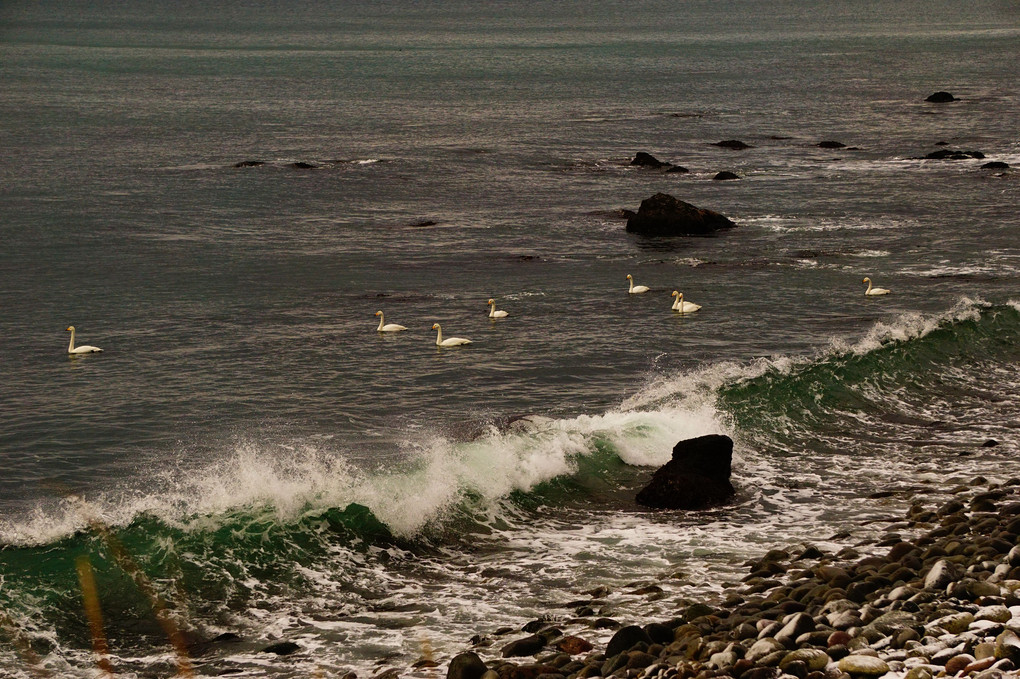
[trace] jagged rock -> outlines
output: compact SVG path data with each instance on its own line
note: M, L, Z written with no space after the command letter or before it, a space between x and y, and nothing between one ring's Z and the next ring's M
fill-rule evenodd
M667 162L661 161L650 154L645 152L638 152L634 158L630 163L631 166L637 166L655 168L665 168L672 167L672 164Z
M729 437L721 435L709 435L679 442L674 448L672 459L665 465L656 471L648 485L637 494L636 501L643 505L655 508L684 509L697 509L727 501L736 493L729 481L733 442Z
M628 232L654 236L703 235L720 229L731 228L737 225L721 214L708 210L702 209L663 193L658 193L641 202L638 212L629 217L626 228Z

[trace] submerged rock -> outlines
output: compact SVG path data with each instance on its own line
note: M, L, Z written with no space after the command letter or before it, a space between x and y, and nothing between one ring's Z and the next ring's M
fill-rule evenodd
M945 103L958 100L950 93L945 91L938 91L928 96L925 100L926 102L939 103Z
M299 645L293 642L287 641L283 641L281 642L275 643L261 649L264 653L273 653L277 655L289 655L301 649Z
M728 171L721 171L714 176L713 180L719 181L728 180L735 180L740 179L740 176L732 172Z
M736 493L729 481L733 442L729 437L722 435L709 435L679 442L674 448L672 459L665 465L656 471L648 485L637 494L636 502L649 507L675 509L697 509L721 503L730 499Z
M702 235L722 229L735 227L737 225L723 215L710 210L702 209L663 193L659 193L642 201L638 211L628 219L626 229L629 232L653 236Z
M717 142L712 145L735 150L742 150L754 147L739 140L726 140L724 141Z

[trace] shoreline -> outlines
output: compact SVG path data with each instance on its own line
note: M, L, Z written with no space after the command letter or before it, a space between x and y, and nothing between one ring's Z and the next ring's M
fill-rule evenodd
M958 676L998 679L1020 675L1020 478L993 485L980 477L949 492L952 498L933 508L914 502L904 519L909 539L890 526L882 537L827 553L811 545L796 553L777 548L744 564L747 572L741 583L723 589L718 604L696 603L679 606L674 619L634 621L624 625L612 619L594 617L600 591L591 592L589 629L618 628L609 643L599 646L578 635L564 635L553 618L530 621L517 635L501 629L491 637L475 636L472 647L449 662L447 679L587 679L594 677L669 679L728 677L735 679L828 679L884 676L911 679ZM862 557L857 549L867 546L875 555Z

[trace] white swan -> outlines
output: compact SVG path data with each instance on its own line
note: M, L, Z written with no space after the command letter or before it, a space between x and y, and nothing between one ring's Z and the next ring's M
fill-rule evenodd
M68 354L81 354L101 352L104 351L102 349L94 346L86 345L82 345L78 347L75 347L75 326L70 326L65 329L71 333L70 342L68 348Z
M872 283L870 277L865 277L862 281L863 283L867 283L868 287L864 295L884 295L890 293L889 289L882 288L872 287Z
M490 305L490 312L488 315L489 318L504 318L509 315L507 311L503 310L495 310L495 300L491 297L487 302L488 305Z
M383 312L381 310L374 313L380 320L377 329L378 332L394 332L406 330L407 328L401 325L392 323L385 325Z
M684 301L683 297L683 293L677 291L673 291L671 296L676 298L672 306L672 310L678 311L681 313L688 313L697 311L702 308L702 306L688 301Z
M442 335L441 327L439 323L435 323L432 327L433 330L437 330L437 336L436 345L442 347L448 347L469 344L473 343L469 339L454 337L448 338L444 340Z
M643 285L639 285L635 286L634 284L632 275L629 274L625 277L630 281L629 294L635 294L644 293L649 291L649 287Z

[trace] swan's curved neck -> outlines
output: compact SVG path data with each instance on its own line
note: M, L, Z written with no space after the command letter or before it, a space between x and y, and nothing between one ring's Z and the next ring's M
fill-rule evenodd
M866 293L866 294L871 292L873 286L872 281L868 280L868 287Z
M68 353L72 353L74 349L75 339L75 329L70 330L71 335L70 336L70 340L68 349Z
M436 343L437 345L441 345L442 341L442 333L441 329L442 328L437 325L437 338Z
M384 325L384 315L380 313L379 316L380 319L379 324L377 330L381 331L383 329Z
M634 283L632 278L630 279L629 280L629 289L632 293L634 287Z

